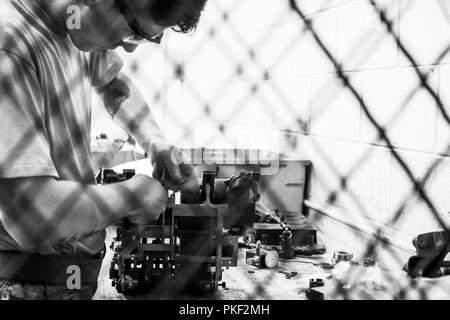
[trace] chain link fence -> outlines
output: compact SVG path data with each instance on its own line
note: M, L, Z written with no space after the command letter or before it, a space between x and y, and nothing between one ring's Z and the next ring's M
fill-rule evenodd
M424 62L421 50L419 60L401 35L401 23L420 1L409 0L303 1L296 0L249 1L224 1L211 0L196 33L190 36L170 34L160 48L145 47L126 57L126 69L137 82L163 129L172 142L184 148L246 148L291 154L304 160L312 160L313 170L308 201L312 210L320 213L309 216L318 226L328 223L325 212L334 208L347 209L369 223L348 235L332 235L343 238L365 233L365 237L357 237L360 258L383 255L394 261L399 273L380 272L375 281L386 290L380 296L355 285L363 276L360 271L335 270L335 281L345 281L331 298L434 298L436 283L415 281L399 276L405 262L392 248L400 241L395 235L397 231L411 241L418 227L408 230L404 221L419 224L432 221L423 231L449 231L448 213L442 211L445 193L435 188L436 176L444 172L450 149L450 142L434 143L431 151L426 148L403 146L398 139L398 130L409 131L408 124L397 125L408 113L415 98L426 96L419 108L441 120L439 131L447 141L450 121L448 113L448 82L444 82L444 69L449 68L450 44L448 31L433 35L447 42L431 51L438 51L432 60ZM369 161L377 156L381 148L389 157L389 169L403 178L401 201L390 201L389 208L375 211L386 215L375 219L373 204L360 195L358 174ZM401 97L394 110L373 103L364 93L359 79L366 73L394 69L409 69L410 90ZM37 136L45 136L47 128L41 117L31 114L21 99L10 103L19 109L18 114L30 118L34 125L20 135L11 137L14 147L10 153L2 156L1 164L8 164L21 157L25 146ZM357 13L368 12L369 21L361 21L362 17L348 15L365 25L358 38L343 49L335 43L346 43L345 34L331 33L338 26L342 27L342 16L339 24L333 14L336 10L351 10L353 5L359 6ZM41 212L41 225L27 224L26 213L21 218L32 234L38 234L40 244L54 227L66 218L65 214L85 193L81 187L60 205L64 210L49 224L47 213ZM239 296L248 299L275 299L281 296L271 296L271 287L278 280L276 271L256 283L251 292ZM329 144L323 142L331 141L351 145L364 145L363 152L334 157ZM23 212L34 210L31 199L36 198L42 190L33 190L21 199L15 199ZM436 0L425 6L438 6L440 19L449 22L450 6L444 1ZM5 78L1 84L3 92L14 92L17 97L28 94ZM405 157L405 151L427 154L429 160L418 169L409 154ZM385 66L372 61L374 56L390 54L392 49L395 56L394 66L389 60ZM361 126L355 139L346 135L355 114ZM2 64L3 73L9 70L17 76L18 60ZM74 145L90 143L83 132L71 138ZM420 216L410 217L411 206L420 205ZM66 160L67 166L75 165L70 154L57 156ZM333 122L320 123L322 116L331 114ZM343 92L346 98L344 104L334 105ZM1 176L7 176L7 165L0 165ZM441 74L439 85L435 85L436 69ZM360 138L363 130L370 132L369 139ZM358 28L362 25L350 22L348 28ZM341 170L343 160L350 164L346 170ZM48 106L57 105L58 101L46 101ZM278 197L277 189L269 192L274 197ZM394 232L393 238L386 233L386 228ZM103 203L105 210L110 210L110 203ZM54 112L56 118L59 113L51 108L45 112ZM324 242L325 247L335 248L333 244ZM432 21L434 16L426 16L425 21ZM94 177L79 177L85 182ZM387 175L392 173L380 172L373 175ZM381 103L389 100L389 96L381 99ZM425 122L422 126L436 126ZM304 149L313 150L309 155Z

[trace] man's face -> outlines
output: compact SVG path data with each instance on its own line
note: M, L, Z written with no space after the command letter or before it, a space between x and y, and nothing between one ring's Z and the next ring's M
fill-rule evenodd
M127 52L133 52L137 47L139 40L143 40L143 37L149 39L160 36L167 28L154 23L144 8L149 0L139 0L127 1L131 4L122 12L116 4L114 0L93 0L85 2L81 7L81 29L68 30L70 36L74 44L82 51L91 51L113 49L121 45Z

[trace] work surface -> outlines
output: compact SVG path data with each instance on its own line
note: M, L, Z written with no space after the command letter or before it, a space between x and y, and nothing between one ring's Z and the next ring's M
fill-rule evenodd
M174 296L169 293L165 294L146 294L132 297L121 294L112 286L109 277L109 270L113 252L108 248L102 267L99 279L98 289L94 299L111 299L115 300L130 299L147 299L151 300L166 299L223 299L236 300L243 299L256 300L261 299L284 300L302 300L306 299L305 290L308 287L310 278L318 276L325 276L329 273L313 263L330 261L327 255L322 256L299 258L288 260L280 260L277 268L271 269L260 269L256 267L248 265L244 262L245 249L239 249L239 255L238 266L227 269L223 272L223 279L226 283L226 289L219 288L218 292L212 294L199 296L181 295ZM110 244L115 233L114 228L109 228L106 243ZM298 274L288 280L285 274L281 273L282 271L289 272L297 272Z
M112 287L109 277L109 270L114 251L108 248L100 273L97 292L93 299L100 300L122 300L126 299L133 300L258 300L306 300L306 290L309 286L309 280L313 278L320 278L325 279L332 274L330 270L322 269L318 264L322 262L330 262L332 252L312 257L298 257L288 260L280 260L277 267L273 269L259 269L244 262L245 249L239 249L238 266L225 269L223 273L223 279L226 283L226 289L220 288L216 293L203 296L163 294L145 294L137 296L125 296ZM405 273L400 270L391 270L383 269L383 275L379 275L377 282L384 283L382 289L368 290L363 287L353 286L351 297L346 294L348 299L405 299L409 300L424 299L450 299L450 276L433 279L424 278L414 281L408 278ZM109 228L106 243L110 244L115 234L115 228ZM353 280L362 280L362 273L351 273ZM288 279L283 272L296 272L296 275ZM396 294L401 287L403 292L400 297ZM318 234L319 243L323 243L320 234ZM369 284L375 279L367 279ZM324 282L331 284L329 279ZM333 299L332 295L325 298Z

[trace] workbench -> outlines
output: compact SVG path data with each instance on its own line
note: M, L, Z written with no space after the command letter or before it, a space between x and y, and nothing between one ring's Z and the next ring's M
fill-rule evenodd
M313 222L317 229L317 243L325 245L327 250L326 254L309 257L297 257L287 260L280 259L277 267L273 269L260 269L245 263L245 249L241 248L238 257L238 266L225 269L221 278L226 284L226 288L221 288L215 293L201 296L164 294L145 294L137 296L125 296L117 292L116 288L111 285L109 273L113 252L109 247L115 234L115 227L108 228L106 243L108 247L100 273L97 292L93 299L121 300L128 299L151 300L173 300L177 299L194 300L307 300L306 291L309 287L310 279L318 278L325 279L334 271L321 268L319 264L323 262L330 263L334 251L341 250L353 252L361 251L361 243L354 241L350 244L340 242L334 229L321 228ZM307 184L305 170L301 170L306 165L301 162L287 162L280 166L280 171L277 175L266 177L261 183L261 193L264 199L270 203L269 207L278 208L282 205L286 207L281 211L296 212L302 207L303 199L303 186ZM413 284L402 270L402 264L391 267L383 266L383 278L392 285L387 285L385 290L376 290L367 294L363 291L354 298L361 299L388 299L396 294L396 287L401 286L409 291L405 299L422 299L420 291L432 292L432 297L445 298L450 298L450 276L434 279L424 279ZM124 169L135 169L137 173L152 175L147 158L133 163L126 163L113 169L120 172ZM220 169L225 178L247 168L237 168L224 166ZM282 272L296 272L295 276L288 278ZM356 257L359 262L365 257L357 254ZM278 192L276 197L272 197L274 189ZM287 200L280 203L277 198Z
M94 297L95 300L307 300L306 291L309 287L309 279L320 278L331 284L331 280L325 280L334 271L321 268L319 264L323 262L329 263L332 255L332 250L328 250L326 254L309 257L302 256L287 260L280 259L277 267L273 269L260 269L245 263L245 248L239 250L238 266L225 269L223 273L223 280L226 284L226 289L221 288L216 292L212 294L197 296L190 295L156 294L149 293L136 296L125 296L117 292L116 288L112 287L109 277L109 270L114 251L108 248L100 273L98 284L98 289ZM432 279L422 278L413 283L399 270L390 270L383 268L385 279L391 282L395 282L394 287L403 284L407 291L403 299L412 300L424 300L423 292L427 293L426 299L450 299L450 276ZM384 300L392 298L392 287L384 290L375 290L368 293L363 291L359 294L353 295L353 298L366 300L367 299ZM107 231L107 237L106 244L109 245L115 235L115 229L111 227ZM295 272L298 274L288 279L282 272ZM318 242L323 244L323 235L318 232Z

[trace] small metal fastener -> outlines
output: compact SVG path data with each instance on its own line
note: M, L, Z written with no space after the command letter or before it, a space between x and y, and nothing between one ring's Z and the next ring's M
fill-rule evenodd
M376 263L374 259L370 258L364 258L363 262L363 266L366 267L371 266L375 266Z
M345 261L350 262L353 258L353 253L345 251L337 251L333 253L333 256L331 260L332 262L332 264L336 264L341 261Z
M316 287L320 287L324 286L324 280L320 278L314 278L309 280L309 287L310 289Z
M320 267L324 269L329 270L334 268L333 264L327 263L320 263Z

